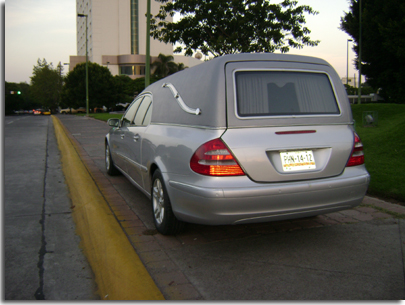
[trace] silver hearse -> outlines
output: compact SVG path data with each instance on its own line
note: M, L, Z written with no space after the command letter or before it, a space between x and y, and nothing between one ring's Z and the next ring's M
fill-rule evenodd
M150 199L156 228L161 234L177 234L186 222L210 225L239 224L261 222L312 216L351 208L360 204L367 190L370 177L365 167L362 143L354 130L351 110L345 90L338 75L328 63L318 58L280 54L239 54L220 57L174 74L147 87L131 104L121 119L110 119L108 123L112 128L105 138L106 167L108 174L113 175L121 172Z

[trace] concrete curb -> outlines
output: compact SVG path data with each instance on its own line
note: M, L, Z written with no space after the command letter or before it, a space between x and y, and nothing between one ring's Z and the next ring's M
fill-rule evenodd
M77 234L81 237L81 245L95 275L101 299L116 300L164 300L163 295L157 287L129 242L114 214L110 208L96 183L78 154L78 147L69 139L68 134L58 118L52 116L55 128L55 133L61 153L62 167L70 193Z

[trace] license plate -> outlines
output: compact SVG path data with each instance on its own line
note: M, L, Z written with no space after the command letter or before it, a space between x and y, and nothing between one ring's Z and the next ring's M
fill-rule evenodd
M312 150L306 150L302 151L297 151L281 152L280 155L283 168L283 171L287 172L290 171L295 171L312 169L316 169L316 166L314 156Z

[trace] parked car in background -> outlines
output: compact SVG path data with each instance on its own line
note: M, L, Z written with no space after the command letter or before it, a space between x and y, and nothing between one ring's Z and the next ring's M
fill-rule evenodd
M37 110L33 110L33 114L36 115L51 115L51 110L49 109L35 109Z
M105 139L105 160L107 173L111 175L122 173L151 200L151 208L157 230L163 234L175 234L181 231L186 222L208 225L243 224L305 217L352 208L360 204L367 190L370 178L364 164L363 146L354 129L350 105L345 90L337 73L325 60L310 57L280 54L238 54L219 57L194 67L178 72L150 85L130 105L121 119L109 119L108 124L112 127Z
M95 113L103 113L107 111L107 109L104 105L103 107L95 107L93 111Z
M61 109L60 112L60 114L71 114L82 113L86 113L86 108L84 107L79 107L78 109L70 108Z
M20 115L21 114L33 114L34 112L34 110L14 110L13 113L16 114Z

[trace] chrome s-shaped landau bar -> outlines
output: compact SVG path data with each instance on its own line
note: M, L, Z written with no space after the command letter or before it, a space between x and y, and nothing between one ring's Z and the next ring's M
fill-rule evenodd
M201 114L201 110L199 108L195 109L189 107L185 104L180 95L174 86L170 83L165 83L161 86L164 88L169 88L171 91L174 97L178 103L182 110L190 114L199 115Z

